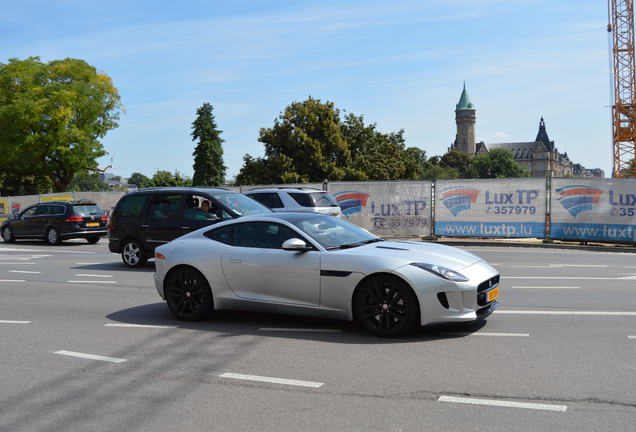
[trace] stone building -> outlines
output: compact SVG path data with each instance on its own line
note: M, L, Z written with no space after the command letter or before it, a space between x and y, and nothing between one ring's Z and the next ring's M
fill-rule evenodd
M505 148L511 150L516 161L527 169L531 177L544 177L548 176L557 177L571 176L589 178L603 178L604 174L602 169L587 169L579 164L575 164L571 161L566 153L560 153L548 135L543 117L540 120L538 133L534 141L506 143L495 143L475 142L476 109L469 96L464 85L459 101L456 106L455 115L457 130L456 138L451 148L468 153L473 156L484 154L495 148Z

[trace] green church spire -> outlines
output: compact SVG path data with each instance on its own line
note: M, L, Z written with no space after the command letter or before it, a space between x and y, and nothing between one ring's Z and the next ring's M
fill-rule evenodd
M465 82L464 81L464 86L458 103L456 106L456 110L473 110L476 108L470 99L470 98L466 90Z

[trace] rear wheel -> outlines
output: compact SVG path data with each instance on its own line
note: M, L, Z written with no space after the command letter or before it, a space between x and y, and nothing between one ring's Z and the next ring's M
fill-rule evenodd
M211 312L213 308L212 294L209 284L203 275L198 271L189 267L185 267L176 270L167 277L164 287L164 293L169 309L178 319L190 321L201 320Z
M388 275L379 275L367 279L356 292L353 302L354 315L360 324L375 335L382 337L399 337L411 331L419 321L418 317L419 309L416 296L407 284L402 280L396 277Z
M90 236L92 237L87 237L86 239L89 244L95 244L99 242L100 237L98 236Z
M56 228L52 227L47 230L45 239L47 243L51 245L55 245L60 244L62 240L58 230Z
M2 233L2 237L5 243L11 243L15 241L15 238L13 233L10 227L7 226L3 228Z
M147 259L144 255L143 249L139 242L135 240L127 240L124 244L122 251L122 259L125 264L131 267L140 267L144 265Z

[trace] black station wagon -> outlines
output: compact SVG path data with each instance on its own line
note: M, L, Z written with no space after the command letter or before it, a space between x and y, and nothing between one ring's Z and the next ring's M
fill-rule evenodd
M42 239L53 246L67 239L78 238L84 238L91 244L97 243L101 237L107 235L107 215L94 201L80 200L78 201L54 201L36 204L28 207L18 215L4 221L0 227L0 232L4 241L9 243L19 239Z

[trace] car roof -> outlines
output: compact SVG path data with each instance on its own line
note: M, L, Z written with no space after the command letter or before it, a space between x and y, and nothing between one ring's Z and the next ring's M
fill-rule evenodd
M307 193L322 192L327 193L321 189L305 187L300 188L288 187L270 187L268 188L257 188L244 192L245 194L249 195L250 193L263 192L276 192L281 191L299 193Z
M140 188L136 190L128 193L133 194L151 192L181 192L200 193L198 194L205 193L209 194L212 193L218 194L221 193L240 193L228 189L222 188L195 187L194 187L149 187L145 188Z

